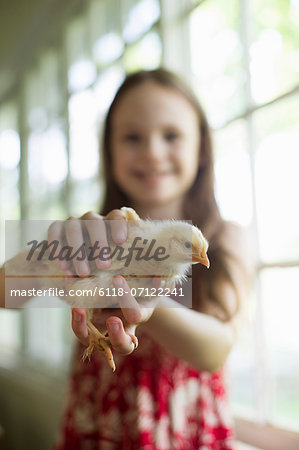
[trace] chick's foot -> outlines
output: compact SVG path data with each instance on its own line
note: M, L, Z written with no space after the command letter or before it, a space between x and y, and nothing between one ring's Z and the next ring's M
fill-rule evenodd
M114 361L112 352L111 350L109 338L105 337L89 320L87 324L89 336L89 345L84 352L82 358L83 362L86 358L90 359L92 353L95 347L104 353L108 361L109 365L114 372L116 368Z

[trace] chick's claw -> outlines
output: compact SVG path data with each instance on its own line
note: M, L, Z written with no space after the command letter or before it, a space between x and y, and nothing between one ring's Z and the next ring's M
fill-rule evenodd
M85 350L82 356L82 361L85 361L87 357L88 358L90 362L90 358L95 346L95 342L90 337L90 341L89 345Z
M137 349L138 345L138 338L133 334L128 332L128 334L131 338L134 345L134 349Z
M114 372L116 368L114 361L112 352L110 347L110 343L109 339L102 334L91 322L86 323L88 327L89 341L89 345L84 352L82 358L83 362L86 358L90 359L92 353L95 347L104 353L108 361L109 365Z

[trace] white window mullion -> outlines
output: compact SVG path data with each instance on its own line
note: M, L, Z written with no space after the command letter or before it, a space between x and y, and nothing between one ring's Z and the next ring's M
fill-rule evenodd
M173 0L161 0L161 35L163 47L162 62L163 66L179 74L184 77L184 79L191 81L191 76L190 65L191 60L189 38L189 21L186 17L186 12L190 10L191 0L183 0L174 2Z
M257 273L255 292L255 319L254 324L255 364L256 365L255 376L256 410L256 418L259 423L265 424L268 420L269 390L269 369L267 361L267 352L266 339L264 331L264 310L262 302L261 287L261 283L259 273ZM250 17L250 5L248 0L240 0L240 34L243 46L244 58L244 67L246 75L245 92L247 109L252 110L254 106L251 87L250 56L251 30L250 26L251 22ZM256 246L256 264L259 265L260 261L260 250L258 230L257 203L256 181L255 170L255 159L256 145L255 132L252 114L249 114L246 119L246 124L248 139L248 147L250 162L251 183L252 191L252 231Z
M28 218L29 192L28 165L28 139L29 133L28 124L26 120L26 110L24 86L25 83L22 83L19 91L18 104L18 126L20 138L20 153L21 151L20 166L19 188L20 198L20 204L21 220L24 220Z
M66 39L64 34L61 38L60 46L58 50L59 66L59 77L61 89L62 100L63 110L61 111L62 119L62 126L65 137L66 148L67 158L67 175L64 188L65 192L64 200L65 212L66 216L69 216L71 213L71 186L70 163L70 147L69 124L69 114L68 105L70 94L69 96L68 83L68 71L66 49Z

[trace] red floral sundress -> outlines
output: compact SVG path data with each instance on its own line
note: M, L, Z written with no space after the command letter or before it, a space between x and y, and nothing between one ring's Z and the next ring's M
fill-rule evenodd
M75 360L75 365L69 389L66 408L58 441L55 450L211 450L235 449L232 417L228 406L223 369L214 373L198 371L187 363L171 355L144 333L142 335L137 328L137 335L139 339L139 346L131 355L125 356L115 354L116 372L112 372L101 352L95 350L90 361L81 362L83 347L79 347Z

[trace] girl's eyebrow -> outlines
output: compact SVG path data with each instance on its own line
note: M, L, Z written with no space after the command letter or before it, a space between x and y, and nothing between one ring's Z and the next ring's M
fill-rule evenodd
M122 122L120 123L119 123L117 127L120 129L123 128L137 128L141 126L141 125L136 122Z

